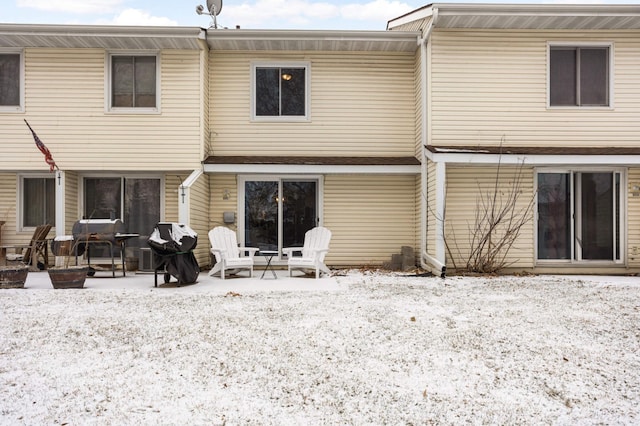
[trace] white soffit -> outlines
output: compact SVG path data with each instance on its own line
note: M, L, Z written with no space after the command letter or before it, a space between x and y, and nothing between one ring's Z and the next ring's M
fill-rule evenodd
M108 26L66 25L0 24L0 47L75 48L133 49L139 50L178 49L197 50L203 48L203 43L206 38L206 31L198 27L142 27Z
M265 30L220 29L207 31L207 42L211 50L248 51L388 51L413 52L417 49L420 32L359 31L325 31L303 30Z
M640 5L620 5L520 4L467 4L435 3L428 7L419 9L410 13L389 21L389 28L419 19L423 19L429 16L436 16L435 28L465 29L494 29L547 30L631 30L640 29Z

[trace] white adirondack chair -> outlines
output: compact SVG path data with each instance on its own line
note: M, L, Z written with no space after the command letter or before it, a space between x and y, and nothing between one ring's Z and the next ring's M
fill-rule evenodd
M331 237L331 231L324 227L316 227L306 232L303 247L284 248L282 252L288 256L288 269L291 277L293 270L315 270L316 279L318 279L321 273L329 274L330 270L324 263L324 259L329 249L329 245ZM296 252L300 252L302 256L292 256Z
M254 255L260 249L249 247L239 247L237 241L236 233L228 228L223 226L219 226L209 231L209 239L212 247L211 252L215 255L216 263L209 273L210 276L220 272L221 279L225 279L225 271L229 271L235 273L240 270L248 269L250 273L250 277L253 277Z

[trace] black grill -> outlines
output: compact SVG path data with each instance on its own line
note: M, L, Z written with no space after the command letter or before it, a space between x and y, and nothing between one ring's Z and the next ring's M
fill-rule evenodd
M124 223L119 219L109 220L111 219L83 219L74 223L72 230L74 241L79 242L90 240L91 241L108 241L115 245L116 242L116 234L124 234L126 231Z
M197 244L197 233L185 224L165 222L162 222L157 224L147 242L154 255L154 275L155 285L157 288L157 276L159 271L164 272L164 282L169 284L171 275L178 279L178 284L188 284L195 283L198 277L199 271L199 266L193 252Z
M74 223L72 228L73 240L73 253L76 257L76 265L78 255L82 255L86 249L87 257L87 261L90 267L90 246L102 244L108 247L111 260L111 270L114 278L115 274L114 246L120 250L120 255L122 262L123 277L126 275L125 266L125 257L124 248L126 240L139 236L139 234L127 234L125 224L119 219L83 219ZM90 275L96 272L91 268Z

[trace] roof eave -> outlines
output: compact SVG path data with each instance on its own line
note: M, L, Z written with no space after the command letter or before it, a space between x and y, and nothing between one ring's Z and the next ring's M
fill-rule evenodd
M414 51L417 47L417 43L420 33L413 31L409 32L369 31L313 30L265 30L221 29L208 31L207 42L211 50L338 50L348 50L386 51L390 50L405 51Z
M482 4L460 3L433 3L391 20L387 23L387 28L391 29L415 21L437 15L436 28L490 28L513 29L640 29L640 5L606 5L528 4Z
M148 26L142 27L134 26L80 25L0 24L0 47L55 47L110 48L169 48L202 49L202 41L206 40L206 30L199 27L158 26Z

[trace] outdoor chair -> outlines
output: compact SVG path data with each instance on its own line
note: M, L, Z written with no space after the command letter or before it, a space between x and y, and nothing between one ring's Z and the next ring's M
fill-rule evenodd
M239 247L237 241L236 233L227 227L219 226L209 231L209 237L211 245L211 252L215 257L216 262L209 273L210 277L219 272L221 279L225 279L225 273L227 270L231 274L235 274L241 270L249 270L250 277L253 277L254 255L260 249L251 247Z
M299 270L306 271L311 270L315 271L315 276L317 280L321 273L329 274L330 270L324 263L324 259L329 249L329 245L331 237L331 231L323 227L315 227L305 233L305 237L303 247L284 248L282 253L288 255L288 265L289 275L292 276L292 270ZM301 252L301 256L293 256L297 252Z
M48 241L46 238L52 227L52 225L46 224L37 226L29 244L22 244L6 245L2 246L1 251L5 255L7 260L18 261L29 266L30 271L37 271L39 263L42 264L44 269L46 269L48 264ZM17 252L14 254L6 254L6 249L13 249Z

